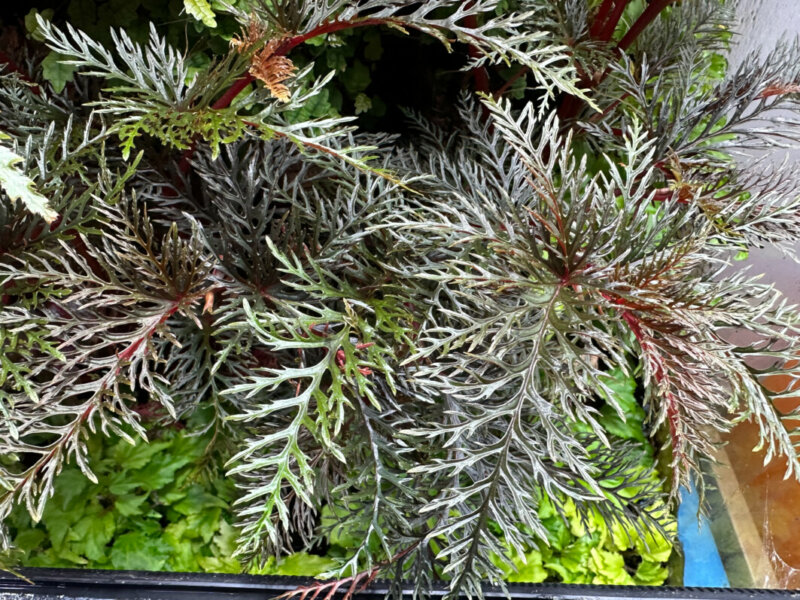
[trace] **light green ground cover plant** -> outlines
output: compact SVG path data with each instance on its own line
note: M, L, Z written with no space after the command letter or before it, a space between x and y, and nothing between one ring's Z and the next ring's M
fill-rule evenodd
M131 445L123 441L93 435L87 441L92 458L90 462L98 482L89 481L76 466L66 467L56 479L53 497L46 507L39 525L34 524L25 510L15 510L8 522L16 533L13 545L25 553L23 563L29 566L54 567L76 567L152 570L237 572L242 568L232 556L236 537L230 506L235 496L233 482L224 478L219 470L213 471L204 463L209 436L194 436L169 430L158 435L148 444Z
M238 534L232 504L236 497L233 481L225 476L225 470L209 459L208 450L211 434L193 435L190 429L149 431L150 443L133 446L124 440L95 435L86 440L97 484L89 481L77 467L68 466L55 478L54 491L39 523L33 523L25 508L19 505L7 520L22 566L191 572L242 573L242 564L234 558ZM562 505L563 519L552 500L541 498L538 515L547 531L547 538L513 560L514 568L495 558L508 581L654 585L663 583L669 574L665 564L673 549L668 537L657 535L647 539L618 527L611 531L597 515L583 521L570 500ZM323 506L320 523L329 530L321 547L271 559L251 572L270 575L318 576L332 569L361 545L362 539L337 522L347 514ZM643 434L645 413L634 397L635 382L620 375L611 386L627 417L624 422L608 404L601 408L603 429L618 442L635 441L641 445L640 470L649 471L653 465L653 450Z
M0 86L1 169L0 238L0 518L5 523L18 505L36 522L44 520L60 473L77 471L97 483L94 435L139 445L162 439L144 425L142 405L162 406L161 425L186 424L235 488L236 557L254 570L313 546L338 528L359 541L335 556L314 593L357 588L379 576L413 579L419 597L441 579L455 595L480 596L482 584L515 577L514 570L581 570L555 558L554 523L597 538L587 554L614 580L656 578L678 486L695 481L720 432L745 418L757 421L768 456L786 456L789 476L798 472L794 433L786 429L761 378L782 371L794 382L798 313L773 290L745 273L726 274L736 252L775 242L790 252L799 221L793 174L729 160L739 147L776 145L797 139L794 121L769 122L772 108L796 108L800 48L788 44L715 82L715 56L724 50L732 15L721 2L529 1L517 2L274 0L226 8L242 27L226 54L199 68L152 27L144 45L115 29L107 46L74 27L36 20L37 35L76 75L60 94L34 74L6 72ZM292 62L293 51L326 35L374 27L419 32L462 54L475 91L459 100L450 130L410 112L415 133L408 138L359 133L344 116L298 120L299 111L327 88L328 79ZM641 369L643 429L628 442L608 434L611 414L621 432L634 409L613 387ZM672 485L665 491L650 459L643 461L640 437L665 440ZM640 552L642 573L618 569L623 546ZM734 329L748 331L759 341L742 345L728 335ZM14 541L3 527L0 540L9 553Z

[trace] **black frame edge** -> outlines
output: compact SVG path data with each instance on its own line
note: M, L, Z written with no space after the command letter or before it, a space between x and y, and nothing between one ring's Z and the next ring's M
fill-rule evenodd
M245 575L68 569L27 568L20 572L32 581L33 585L8 573L0 573L0 598L14 598L14 594L27 598L36 597L86 598L175 600L187 598L207 598L268 599L311 581L305 578ZM756 599L760 597L793 598L800 600L800 590L664 587L551 584L508 584L508 595L501 589L488 586L483 590L487 600L499 600L503 598L514 600L589 600L596 599L635 600L668 599L675 600ZM356 600L382 600L388 590L387 582L378 581L356 596ZM432 599L445 595L447 588L439 587L433 590Z

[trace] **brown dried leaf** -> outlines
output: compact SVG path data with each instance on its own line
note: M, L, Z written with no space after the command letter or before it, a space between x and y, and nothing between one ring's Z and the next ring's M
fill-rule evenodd
M249 72L254 77L263 82L273 97L285 102L289 101L291 94L287 86L282 83L293 76L297 68L289 58L275 53L282 41L281 39L273 39L268 42L264 48L254 54Z
M237 50L238 53L243 54L259 43L266 33L259 20L252 15L246 33L244 33L242 39L235 36L230 40L230 45Z
M800 92L800 85L794 84L774 84L766 87L757 97L761 99L777 95L781 95L791 93L796 93Z

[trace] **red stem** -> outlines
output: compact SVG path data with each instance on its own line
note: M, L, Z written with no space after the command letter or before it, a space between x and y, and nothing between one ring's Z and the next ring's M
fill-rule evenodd
M608 18L610 12L617 0L604 0L596 15L590 30L590 37L596 40L604 29L604 25Z
M212 105L212 109L216 110L220 110L228 107L239 94L249 85L254 81L254 77L248 72L234 82L232 86ZM191 159L195 151L195 142L189 148L184 151L178 166L181 173L185 174L189 172Z
M628 48L649 24L670 4L677 0L653 0L647 7L618 44L618 48L622 53Z
M512 86L518 79L526 75L530 69L528 66L523 66L506 81L505 84L494 93L494 98L497 99L503 96Z
M297 46L313 38L338 31L373 25L383 25L391 23L392 19L371 19L367 18L359 21L337 21L323 24L304 34L291 37L281 44L275 52L275 55L284 56ZM212 105L212 109L219 110L229 107L235 97L256 79L249 73L245 73Z
M294 48L310 39L333 32L366 26L377 25L385 25L394 21L390 19L373 19L368 18L358 21L335 21L321 25L304 34L295 36L288 39L275 51L275 55L285 56ZM212 109L217 110L228 108L236 97L256 79L249 72L244 74L212 105ZM195 151L195 143L189 148L185 150L179 163L179 170L184 174L189 172L191 159Z
M249 85L254 81L254 77L249 72L244 74L241 78L237 79L235 83L212 105L212 109L219 110L227 108L238 95Z
M670 4L677 0L653 0L629 29L617 46L617 51L622 54L652 21ZM583 102L572 96L567 96L562 103L558 110L558 116L563 121L574 118L578 113ZM596 87L605 79L610 72L610 68L607 68L600 77L588 83L592 87ZM616 25L616 21L609 33L609 40ZM618 6L624 7L625 2L619 5L615 5L615 9L621 10ZM606 25L610 26L610 19ZM603 36L608 32L603 31Z
M669 385L669 376L666 372L662 361L658 354L654 351L648 335L644 333L638 318L628 310L623 310L622 316L634 334L642 350L647 357L646 362L651 370L656 383ZM668 389L664 393L664 400L666 404L666 415L672 450L675 457L685 464L686 462L679 433L680 417L677 406L677 400L674 394Z
M657 188L653 197L653 201L659 202L671 200L675 195L676 190L669 188ZM677 202L680 204L689 204L690 201L685 192L678 191L678 195Z
M646 364L650 369L656 382L660 384L665 382L669 383L669 377L664 368L664 364L657 351L653 349L651 338L643 329L641 321L631 310L621 309L620 315L633 333L641 349L646 357ZM680 417L675 396L671 391L667 390L664 395L664 399L667 403L666 412L669 434L674 455L685 464L685 458L681 443L679 430L680 422ZM627 303L624 299L605 292L600 292L601 296L617 305L625 306Z
M485 94L490 94L490 85L488 72L485 67L474 67L471 71L475 84L475 90ZM471 29L478 29L477 16L473 14L464 18L464 24ZM471 59L477 59L481 57L480 51L474 45L468 45L468 53Z
M139 337L129 344L127 348L119 354L117 364L112 375L115 377L120 373L123 363L130 360L139 348L151 338L158 328L179 310L183 297L179 296L160 317L156 323L146 330L145 334Z
M393 24L394 19L388 19L366 18L358 21L335 21L321 25L307 33L290 38L279 47L276 51L277 55L284 56L297 46L313 38L326 34L342 30L351 29L365 26Z
M323 24L306 33L289 38L276 50L275 55L286 56L291 50L310 39L333 32L367 26L374 26L385 25L393 23L394 19L366 18L358 21L336 21ZM247 72L233 84L211 107L216 110L226 109L244 89L254 81L254 76ZM476 90L488 94L490 90L488 73L484 67L472 69ZM185 174L189 171L191 158L195 150L195 146L193 145L184 152L179 165L180 171ZM472 28L478 28L477 19L473 14L465 18L465 24ZM479 50L470 44L469 49L469 55L474 58L480 57Z
M300 600L305 600L310 593L311 600L321 597L325 592L324 600L330 600L336 595L344 600L349 600L358 592L369 586L374 580L380 570L404 558L416 548L421 542L417 541L396 554L376 564L370 568L348 577L336 580L319 581L306 586L300 586L292 590L283 593L275 600L286 600L300 596ZM350 583L348 590L344 592L344 587Z
M614 7L614 11L608 19L598 39L605 41L610 41L622 15L628 3L628 0L618 0L617 4Z

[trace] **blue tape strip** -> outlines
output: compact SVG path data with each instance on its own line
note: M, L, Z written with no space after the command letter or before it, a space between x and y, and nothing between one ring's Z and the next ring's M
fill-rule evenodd
M718 587L730 587L728 579L716 544L711 532L707 518L698 514L699 498L693 485L691 489L681 488L680 493L680 501L678 509L678 536L682 546L685 560L683 586Z

